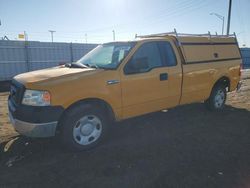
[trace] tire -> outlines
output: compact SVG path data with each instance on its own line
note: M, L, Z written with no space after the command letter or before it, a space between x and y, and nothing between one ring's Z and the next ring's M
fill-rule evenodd
M105 116L105 112L99 108L90 104L79 104L68 111L63 119L61 126L60 137L61 143L68 149L72 151L82 151L90 149L94 147L100 143L106 138L108 130L108 126L109 122L107 116Z
M219 111L223 109L224 108L227 95L227 92L225 86L221 84L217 85L213 88L213 89L210 96L205 102L206 105L209 110L214 111Z

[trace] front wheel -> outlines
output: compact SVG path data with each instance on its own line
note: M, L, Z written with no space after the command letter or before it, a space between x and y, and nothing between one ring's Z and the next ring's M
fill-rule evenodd
M107 132L108 126L107 116L105 116L105 112L103 112L96 107L89 104L82 104L78 105L69 111L64 118L62 125L61 133L60 133L62 143L69 149L75 151L80 151L89 149L94 147L102 141L105 137Z
M208 100L205 101L205 103L209 110L215 111L222 110L224 108L227 94L226 87L225 89L224 85L218 85L214 87Z

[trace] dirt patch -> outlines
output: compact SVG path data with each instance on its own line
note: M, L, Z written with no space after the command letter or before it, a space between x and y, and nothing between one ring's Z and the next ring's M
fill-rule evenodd
M6 140L9 140L9 138L14 136L18 134L14 131L14 130L12 126L10 126L10 124L8 116L7 98L7 97L9 93L7 92L3 92L5 93L0 93L0 143Z
M249 188L250 182L250 79L244 79L241 91L229 93L225 110L217 113L207 111L202 103L187 105L171 109L166 112L159 112L127 120L114 126L107 141L100 146L87 152L73 153L66 152L54 139L37 139L33 140L20 136L13 130L9 124L7 116L7 93L0 94L0 136L1 140L0 151L0 187L109 187L130 187L189 187L193 188L210 187L227 187L244 187Z

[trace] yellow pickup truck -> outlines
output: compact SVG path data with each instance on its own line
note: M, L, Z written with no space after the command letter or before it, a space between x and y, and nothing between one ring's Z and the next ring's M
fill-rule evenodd
M185 104L202 101L211 110L221 110L225 103L227 93L236 89L240 80L240 69L242 61L236 38L232 36L202 35L191 35L168 33L140 36L135 41L123 42L113 42L100 45L76 62L52 68L16 75L12 81L10 95L8 101L10 119L14 127L20 134L32 137L48 137L58 135L64 145L68 148L74 150L84 150L94 147L105 138L113 121L117 121Z

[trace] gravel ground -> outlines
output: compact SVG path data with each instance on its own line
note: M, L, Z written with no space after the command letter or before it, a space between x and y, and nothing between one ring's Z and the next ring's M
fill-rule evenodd
M115 125L108 140L100 146L87 152L71 153L66 151L53 139L37 139L31 140L17 134L10 125L7 115L7 93L0 93L0 187L105 187L112 188L123 187L127 188L140 187L182 187L199 188L203 187L250 188L250 80L245 75L241 91L229 93L225 110L217 113L207 111L202 103L187 105L171 109L166 112L159 112L127 120Z

